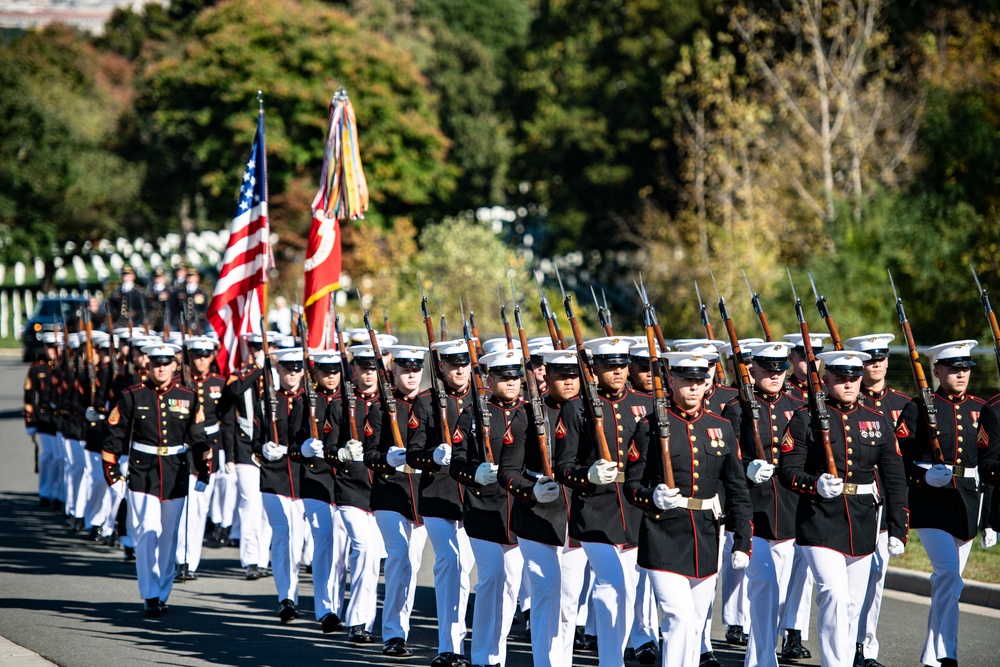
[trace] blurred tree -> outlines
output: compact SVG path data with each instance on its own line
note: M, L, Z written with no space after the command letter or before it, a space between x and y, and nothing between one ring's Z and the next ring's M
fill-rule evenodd
M83 35L62 26L53 26L0 45L0 87L5 91L0 100L0 155L0 262L51 256L51 245L58 241L87 239L118 232L133 219L142 177L142 166L130 164L112 151L118 114L131 103L132 69L123 58L95 50Z
M147 193L163 204L156 209L161 220L177 219L178 209L204 202L194 216L221 222L231 216L237 175L256 127L256 90L264 90L270 191L280 195L294 177L318 178L330 97L340 84L348 89L357 112L362 157L372 197L371 222L430 206L447 198L454 188L454 170L446 161L448 142L442 134L425 82L407 52L363 28L348 16L319 2L248 0L244 2L222 2L198 13L183 32L149 44L140 61L137 104L131 128L149 167ZM288 213L299 234L309 224L308 208Z

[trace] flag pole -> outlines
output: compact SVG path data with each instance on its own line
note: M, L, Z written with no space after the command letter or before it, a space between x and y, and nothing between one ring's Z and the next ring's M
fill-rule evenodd
M268 279L273 257L273 252L270 246L270 216L268 216L266 230L267 256L261 288L261 297L262 329L266 328L268 320ZM257 99L259 106L259 120L261 132L261 154L260 158L262 162L264 178L263 188L264 202L269 200L268 191L266 159L266 140L263 126L264 104L262 90L258 88Z

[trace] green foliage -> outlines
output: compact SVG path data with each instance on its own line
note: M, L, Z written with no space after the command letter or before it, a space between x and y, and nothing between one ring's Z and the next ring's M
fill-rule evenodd
M150 163L149 191L169 189L158 215L169 219L183 196L202 196L207 216L221 220L231 215L236 179L256 128L256 90L264 90L270 192L282 192L293 177L303 173L319 177L329 100L338 86L347 87L357 111L362 158L372 196L374 217L396 215L446 199L454 186L454 171L445 161L449 144L441 132L426 85L407 52L360 28L352 18L317 2L251 0L246 2L224 2L197 15L184 35L151 46L140 71L134 135Z
M112 150L118 113L130 100L131 70L122 59L98 52L79 34L63 27L51 27L0 46L0 86L5 92L0 101L0 236L0 261L10 262L38 256L49 257L51 243L68 239L91 238L110 233L130 218L135 205L142 176L142 166L129 163Z

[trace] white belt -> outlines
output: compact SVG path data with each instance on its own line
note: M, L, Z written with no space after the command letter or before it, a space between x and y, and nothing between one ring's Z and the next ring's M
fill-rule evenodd
M958 465L943 464L952 472L955 477L979 479L978 467L969 467ZM929 470L933 464L926 462L916 462L916 465L922 469Z
M873 482L865 484L845 483L844 486L844 495L872 495L877 496L878 494L877 484Z
M218 422L214 424L204 428L205 433L210 435L220 432L220 425Z
M694 498L681 498L682 503L678 506L689 510L698 511L712 511L715 517L722 516L722 508L718 495L708 499Z
M187 451L187 445L167 446L156 446L134 442L131 447L132 450L143 453L152 455L167 456L180 454Z

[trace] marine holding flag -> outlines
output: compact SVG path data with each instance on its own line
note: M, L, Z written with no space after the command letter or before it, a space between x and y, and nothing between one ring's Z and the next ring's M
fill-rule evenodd
M244 170L236 210L230 228L230 235L223 261L223 265L209 306L207 319L221 341L216 360L223 375L230 373L245 360L245 349L240 343L242 335L250 332L259 333L263 300L262 296L263 286L267 281L268 270L273 263L269 243L270 230L268 220L266 163L263 104L261 100L257 130L250 157Z
M323 347L324 323L329 315L330 308L328 295L339 286L341 264L340 219L361 219L368 206L368 190L359 154L356 119L353 108L345 90L340 87L331 101L328 130L319 187L312 204L313 221L309 237L305 265L305 280L304 299L306 322L320 324L310 328L309 346L315 348Z

